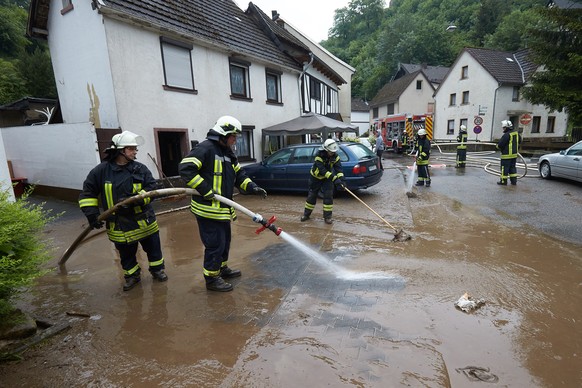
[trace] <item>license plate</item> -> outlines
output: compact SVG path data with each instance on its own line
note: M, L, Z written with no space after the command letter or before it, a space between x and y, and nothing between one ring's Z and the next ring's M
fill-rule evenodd
M369 166L369 171L374 171L378 168L374 165L370 165L372 166Z

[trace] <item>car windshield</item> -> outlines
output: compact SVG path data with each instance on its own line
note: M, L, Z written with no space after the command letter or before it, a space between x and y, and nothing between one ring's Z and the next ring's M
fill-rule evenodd
M370 149L361 144L357 143L353 143L348 145L350 151L354 153L358 160L369 159L374 157L375 155Z

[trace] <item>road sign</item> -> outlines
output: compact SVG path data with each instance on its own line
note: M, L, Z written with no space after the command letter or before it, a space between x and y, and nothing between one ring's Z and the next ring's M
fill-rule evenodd
M474 124L477 126L481 126L479 125L483 124L483 118L479 116L475 116L474 119Z
M482 129L482 127L478 125L476 125L475 127L474 125L473 131L476 135L477 134L481 133Z
M520 123L523 125L527 125L531 122L532 118L530 114L523 114L520 119Z
M479 115L482 116L486 114L487 110L487 106L483 106L479 105Z

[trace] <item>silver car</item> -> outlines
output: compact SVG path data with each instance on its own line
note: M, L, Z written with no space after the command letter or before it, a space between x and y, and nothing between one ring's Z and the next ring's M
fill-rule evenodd
M580 141L569 148L558 153L547 154L540 157L538 161L538 169L541 177L545 179L549 179L553 177L559 177L582 182L582 141Z

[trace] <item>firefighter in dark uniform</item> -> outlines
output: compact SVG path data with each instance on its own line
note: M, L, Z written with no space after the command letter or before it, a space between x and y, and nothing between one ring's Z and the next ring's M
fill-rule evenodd
M456 139L458 143L457 147L456 168L466 168L466 163L467 145L466 145L468 137L467 133L467 129L465 125L461 125L460 128L459 134Z
M417 142L416 146L417 152L416 161L418 173L418 179L415 186L424 186L426 183L426 187L430 187L431 181L429 169L430 145L430 141L427 137L427 131L423 128L418 131L417 136Z
M501 124L503 128L503 134L496 147L501 151L501 159L500 163L501 171L500 181L497 182L498 185L507 185L508 178L513 186L517 184L517 174L516 163L519 145L521 139L517 131L513 127L511 120L503 120Z
M332 224L333 198L333 189L335 185L338 190L343 190L345 186L345 181L340 158L337 153L338 149L337 143L332 139L327 139L317 154L313 165L310 171L310 176L308 192L303 215L300 220L303 222L308 220L316 204L318 193L323 191L323 215L325 223Z
M228 116L221 116L209 131L205 140L192 149L179 165L179 173L189 187L197 190L201 196L193 195L191 199L190 210L195 216L198 224L200 239L205 247L204 256L203 271L207 290L224 292L233 290L233 286L223 279L241 276L241 271L228 267L229 253L231 241L231 221L236 218L235 209L218 201L213 195L216 194L232 200L235 186L243 193L251 193L267 197L267 192L249 179L243 171L233 150L237 135L242 134L242 125L236 118Z
M91 170L83 184L83 189L79 197L79 206L93 228L98 229L103 226L103 221L98 220L100 213L98 200L100 196L102 207L106 210L132 196L156 189L157 183L149 169L143 164L136 161L137 147L144 143L143 137L128 131L113 136L110 148L105 151L107 155L102 163ZM154 279L162 282L167 280L159 235L159 229L156 219L154 210L150 204L151 198L146 198L126 207L121 207L106 220L106 226L108 237L114 244L119 253L124 274L125 282L123 290L128 291L140 282L140 268L136 256L139 242L147 255L149 264L149 270Z

